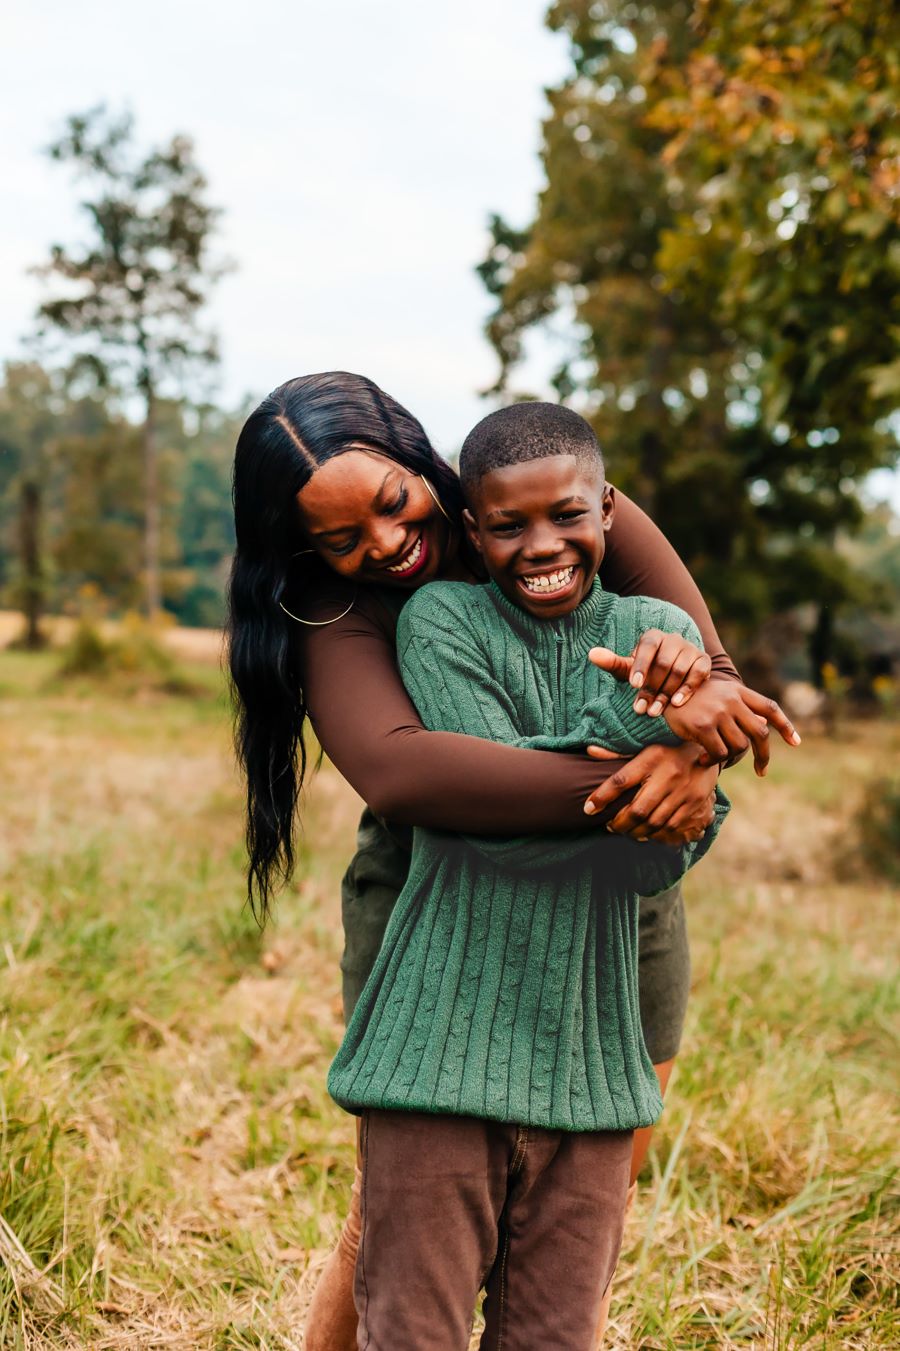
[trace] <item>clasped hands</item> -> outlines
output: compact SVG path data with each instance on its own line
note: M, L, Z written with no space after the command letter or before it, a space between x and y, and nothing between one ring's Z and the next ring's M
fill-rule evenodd
M653 629L644 633L630 656L622 656L602 647L589 651L591 662L635 687L634 712L654 717L663 716L671 730L683 739L680 746L651 745L637 754L589 796L583 808L588 815L605 814L608 831L676 846L700 838L713 819L714 790L721 766L739 758L752 746L756 775L765 776L770 756L769 731L773 726L788 746L800 745L800 737L779 704L731 678L711 678L711 658L682 636ZM619 757L600 746L588 746L588 754L599 760ZM623 807L618 800L627 793L631 797Z

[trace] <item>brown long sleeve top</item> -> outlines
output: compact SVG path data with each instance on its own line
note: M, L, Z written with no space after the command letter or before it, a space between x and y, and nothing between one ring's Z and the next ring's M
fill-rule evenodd
M338 613L353 601L350 611L335 623L302 629L303 678L309 716L322 748L345 778L378 815L394 823L481 834L530 834L585 828L584 799L624 762L591 760L588 756L521 749L459 734L425 730L399 676L395 650L396 621L403 595L361 587L357 592L336 578L321 614ZM600 574L604 589L623 595L651 595L687 610L700 630L716 678L741 679L723 647L701 593L669 541L640 508L617 489L617 508Z

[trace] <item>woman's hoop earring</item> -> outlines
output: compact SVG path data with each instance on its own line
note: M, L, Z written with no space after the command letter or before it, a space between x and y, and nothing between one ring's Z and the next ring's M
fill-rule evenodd
M294 614L286 608L279 599L278 604L282 611L301 625L313 627L326 626L334 623L347 615L354 606L356 598L356 591L354 596L346 609L337 616L332 619L324 621L311 621L305 620Z
M284 613L301 625L313 627L327 626L338 621L349 613L355 603L358 592L357 588L351 601L347 608L337 616L332 619L324 621L310 621L302 619L286 608L279 599L278 604ZM316 549L305 549L296 552L290 556L291 558L316 553Z
M441 513L452 526L451 519L430 481L422 474L418 475Z

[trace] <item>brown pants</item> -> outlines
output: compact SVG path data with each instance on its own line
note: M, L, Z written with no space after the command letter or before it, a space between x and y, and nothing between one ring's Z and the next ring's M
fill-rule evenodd
M621 1244L632 1142L631 1132L566 1133L472 1119L401 1112L370 1112L363 1117L361 1143L363 1167L362 1232L355 1282L359 1348L378 1351L466 1351L479 1289L486 1287L484 1351L591 1351L602 1299L613 1273Z

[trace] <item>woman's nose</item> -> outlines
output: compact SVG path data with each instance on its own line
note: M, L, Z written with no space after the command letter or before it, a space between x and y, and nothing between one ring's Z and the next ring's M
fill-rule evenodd
M390 561L400 555L406 543L407 531L401 524L384 521L370 527L367 538L367 555L372 561L380 563L386 560Z

